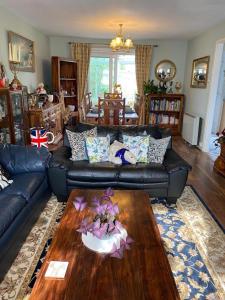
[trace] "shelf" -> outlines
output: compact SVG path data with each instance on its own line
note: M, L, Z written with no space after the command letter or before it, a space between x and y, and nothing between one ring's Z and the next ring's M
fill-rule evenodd
M60 78L60 80L65 81L76 81L76 78Z
M178 113L179 115L180 111L173 111L159 110L151 110L150 113L160 113L171 114L175 114L173 113L177 114Z

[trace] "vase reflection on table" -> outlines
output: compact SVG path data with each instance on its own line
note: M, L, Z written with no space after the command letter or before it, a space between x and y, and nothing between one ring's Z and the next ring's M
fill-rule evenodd
M119 208L117 203L113 203L111 198L114 194L112 189L108 187L108 189L104 191L103 195L99 197L94 197L92 200L92 206L90 209L94 215L92 219L88 217L82 220L80 227L76 230L82 234L82 241L85 246L93 251L105 254L108 254L112 257L116 257L121 259L123 256L124 250L130 250L130 245L133 241L128 235L126 229L122 225L117 219L117 215L119 214ZM76 210L81 211L87 208L87 203L83 197L76 197L73 203Z

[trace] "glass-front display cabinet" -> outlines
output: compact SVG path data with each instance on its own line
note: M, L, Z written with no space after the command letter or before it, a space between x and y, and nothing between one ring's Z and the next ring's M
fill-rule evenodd
M11 111L11 107L10 102L11 104L9 90L5 88L0 88L0 142L3 143L13 143L14 141L13 136L12 117Z
M27 92L27 88L24 86L22 90L11 91L8 89L0 89L0 142L5 143L10 143L24 145L29 144L29 128L28 109Z

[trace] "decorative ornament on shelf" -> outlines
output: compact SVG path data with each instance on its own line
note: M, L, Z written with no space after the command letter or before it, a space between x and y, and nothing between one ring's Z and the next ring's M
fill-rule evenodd
M18 90L22 89L22 85L18 78L17 79L17 75L19 71L17 70L17 66L20 65L21 61L21 47L22 46L11 43L9 43L9 62L10 68L14 76L14 77L11 83L10 84L11 89L14 90Z
M90 210L94 214L92 218L87 217L83 219L80 226L81 227L76 230L82 234L82 241L85 246L93 251L121 259L123 256L124 250L130 250L130 244L134 241L128 235L126 229L122 225L117 219L117 215L119 214L119 208L117 203L114 204L110 198L115 194L111 188L107 188L101 197L94 197L92 200L92 206ZM87 203L83 197L76 197L73 203L76 210L82 211L87 207Z
M133 42L131 38L130 37L126 38L123 36L122 29L123 24L119 24L120 29L116 37L112 39L110 43L110 47L112 50L113 51L125 51L129 52L130 49L134 48Z
M179 94L181 91L182 87L182 83L178 81L175 83L175 88L177 93Z

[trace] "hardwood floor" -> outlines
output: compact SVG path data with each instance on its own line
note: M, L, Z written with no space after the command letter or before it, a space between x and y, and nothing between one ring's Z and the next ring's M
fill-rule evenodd
M203 152L197 148L189 146L181 137L173 137L173 146L174 150L188 162L192 165L192 170L189 174L188 180L188 184L192 185L196 191L199 195L204 201L223 227L225 228L225 178L220 175L213 170L213 165L214 161L212 159L207 153Z

